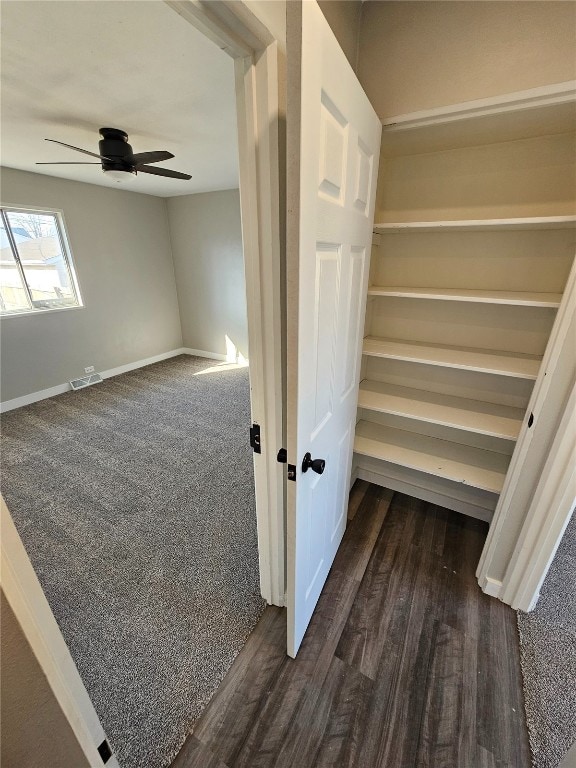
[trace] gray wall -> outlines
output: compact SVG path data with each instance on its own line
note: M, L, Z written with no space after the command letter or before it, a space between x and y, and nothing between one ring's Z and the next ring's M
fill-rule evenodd
M183 343L185 347L223 354L227 352L225 338L229 337L242 355L248 358L248 344L244 268L241 229L239 190L222 191L169 198L167 206L182 328Z
M3 768L83 768L89 764L39 665L3 592L0 592L2 633L0 654L1 664L1 692L0 703L2 715L2 725L0 761Z
M6 205L24 205L63 210L70 245L85 308L1 318L1 397L4 401L58 385L84 374L84 366L94 365L97 371L110 369L182 347L182 340L165 200L161 198L2 168L2 203Z

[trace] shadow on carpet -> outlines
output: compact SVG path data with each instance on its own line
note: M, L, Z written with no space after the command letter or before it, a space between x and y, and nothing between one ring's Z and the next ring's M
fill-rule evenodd
M557 768L576 738L576 515L572 516L542 588L540 598L534 611L530 613L518 612L518 623L519 627L526 713L534 768Z
M249 635L266 605L260 596L252 456L248 441L250 414L248 371L193 357L182 356L119 376L80 392L72 392L5 414L2 418L3 493L50 604L122 768L157 768L168 765Z

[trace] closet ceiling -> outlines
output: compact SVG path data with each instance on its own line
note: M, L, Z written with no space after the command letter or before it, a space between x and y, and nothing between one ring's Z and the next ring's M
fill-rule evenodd
M153 0L138 1L34 2L16 0L2 5L2 69L1 164L13 168L164 197L238 187L238 168L233 60L164 3ZM97 152L98 130L101 126L119 127L127 132L134 151L169 150L176 158L158 165L193 174L190 182L140 174L119 185L107 178L97 165L35 166L35 162L82 161L82 155L43 140L49 138Z

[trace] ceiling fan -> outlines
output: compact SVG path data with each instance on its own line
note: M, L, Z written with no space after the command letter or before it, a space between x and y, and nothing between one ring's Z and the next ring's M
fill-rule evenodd
M129 174L144 173L185 180L191 180L191 175L163 168L158 168L147 164L159 162L173 158L175 156L167 151L153 151L134 154L131 146L128 142L128 134L120 129L101 127L99 133L102 138L99 142L99 153L95 153L58 141L50 139L44 140L56 143L82 153L100 159L101 163L75 162L35 163L39 165L45 165L64 164L69 165L86 164L101 165L102 169L108 176L116 181L121 181L127 179Z

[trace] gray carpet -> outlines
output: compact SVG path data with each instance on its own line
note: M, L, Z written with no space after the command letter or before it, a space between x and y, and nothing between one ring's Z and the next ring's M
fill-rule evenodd
M566 753L576 739L576 515L572 516L542 588L540 598L534 611L530 613L518 613L526 712L534 768L557 768Z
M248 369L225 370L194 376L216 362L183 356L114 378L80 392L72 392L5 414L2 419L3 492L21 536L87 688L123 768L158 768L170 763L193 723L222 679L265 607L259 589L253 470L248 431L250 423Z

